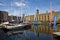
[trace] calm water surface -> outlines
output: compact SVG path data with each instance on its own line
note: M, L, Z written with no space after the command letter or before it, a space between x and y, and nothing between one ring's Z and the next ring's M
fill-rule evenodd
M30 31L24 31L24 33L22 34L17 34L9 36L11 39L12 40L52 40L51 37L51 35L49 34L39 33L39 36L35 35L35 33Z

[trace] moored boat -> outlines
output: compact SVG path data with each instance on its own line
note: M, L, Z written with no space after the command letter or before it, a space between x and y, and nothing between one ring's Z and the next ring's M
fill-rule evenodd
M26 30L31 28L31 24L27 23L22 23L18 24L6 24L2 26L2 29L7 32L10 31L14 31L12 30L16 31L21 30Z

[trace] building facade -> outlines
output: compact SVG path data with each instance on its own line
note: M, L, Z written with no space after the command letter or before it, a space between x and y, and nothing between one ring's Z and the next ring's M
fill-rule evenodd
M13 17L12 16L8 16L8 21L12 21Z
M1 23L3 21L8 21L8 12L4 11L0 11L0 19Z
M11 15L12 16L8 16L8 21L16 20L20 20L22 18L20 17L19 17Z
M25 21L34 21L34 15L28 15L30 16L25 16Z
M25 16L25 19L28 21L34 21L34 18L36 14L36 20L39 21L49 21L50 19L50 12L46 11L46 13L42 13L40 14L38 9L37 8L36 13L35 15L31 15ZM60 19L60 11L55 11L57 12L53 11L52 12L52 16L53 20L52 21L54 20L54 16L57 15L57 21L59 21Z

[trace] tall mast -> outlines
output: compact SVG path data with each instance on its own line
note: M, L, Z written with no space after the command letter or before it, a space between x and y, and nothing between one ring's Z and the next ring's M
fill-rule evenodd
M52 23L52 3L50 3L50 23Z
M52 40L53 40L53 30L51 24L52 26L52 17L53 19L52 14L52 3L50 3L50 30L52 38Z
M20 13L21 17L21 20L23 20L22 15L23 13L22 6L20 6L21 8L21 15ZM23 0L19 1L22 3Z

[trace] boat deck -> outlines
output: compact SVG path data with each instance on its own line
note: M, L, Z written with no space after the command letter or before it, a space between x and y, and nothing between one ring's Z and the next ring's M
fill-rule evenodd
M53 35L54 39L60 40L60 32L53 32Z
M60 36L60 32L54 32L52 33L58 36Z

